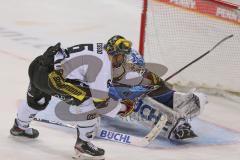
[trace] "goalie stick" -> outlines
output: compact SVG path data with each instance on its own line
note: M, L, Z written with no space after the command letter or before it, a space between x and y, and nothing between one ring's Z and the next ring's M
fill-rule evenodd
M222 43L227 40L233 37L233 34L227 36L221 40L216 44L209 50L197 58L190 62L186 65L171 75L164 80L166 82L171 79L171 78L175 76L191 65L204 57L210 53L217 47Z
M139 137L132 135L127 134L108 130L109 129L100 128L97 133L97 137L101 138L102 139L110 140L115 142L133 145L141 147L144 147L148 145L157 137L159 133L165 125L165 124L167 120L167 116L163 114L158 122L145 137ZM34 118L34 121L36 121L51 124L75 129L76 127L76 126L69 124L53 121L48 120L39 118ZM113 136L108 136L108 134L110 134Z

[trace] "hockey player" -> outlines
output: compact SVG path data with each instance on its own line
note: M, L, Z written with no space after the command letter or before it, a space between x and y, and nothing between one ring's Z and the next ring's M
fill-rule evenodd
M168 115L168 121L165 126L163 131L160 133L164 136L170 139L179 139L181 140L196 137L197 135L191 130L191 126L188 121L190 119L200 114L200 109L205 105L206 101L206 96L202 94L194 92L184 93L178 92L171 89L162 79L152 72L145 68L144 61L140 54L136 50L132 49L132 43L121 36L117 35L111 38L105 46L105 48L109 55L115 58L116 61L112 61L113 71L113 77L112 86L110 89L110 96L116 99L121 99L123 104L121 111L118 113L122 116L127 116L133 113L134 109L137 105L133 103L137 101L131 98L129 92L127 88L135 90L137 85L148 86L157 86L159 88L147 94L152 98L152 99L162 104L162 108L158 109ZM157 122L153 122L152 125L153 125ZM140 92L138 89L137 94Z
M79 106L82 112L87 112L96 108L102 108L106 107L109 99L107 82L111 79L111 63L108 56L103 48L103 43L89 44L80 44L66 49L62 49L59 43L54 46L49 47L44 54L33 60L29 67L29 74L30 82L27 94L27 102L19 106L14 124L10 131L11 134L15 136L22 136L30 138L37 138L39 134L38 130L28 127L36 114L46 108L52 96L58 97L59 98L68 104L72 105ZM90 141L94 136L96 130L99 124L98 125L99 118L95 115L91 115L85 120L78 122L77 127L77 138L75 148L77 155L82 156L93 157L93 159L103 159L105 151L104 150L93 145Z

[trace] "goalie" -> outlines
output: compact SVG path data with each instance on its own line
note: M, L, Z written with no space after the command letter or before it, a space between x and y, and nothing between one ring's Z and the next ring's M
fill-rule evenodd
M170 139L185 140L183 139L193 138L197 136L191 128L189 120L194 117L198 116L203 107L207 101L206 97L204 94L193 91L186 93L177 92L170 88L164 81L151 71L145 68L143 59L139 53L136 50L132 49L132 43L121 36L117 35L108 40L105 49L110 56L110 57L114 57L114 61L112 61L113 77L112 83L110 85L110 97L121 100L122 106L119 115L125 117L134 115L143 116L143 109L140 108L145 104L149 104L150 107L154 107L158 112L167 114L168 120L164 128L160 133L163 136ZM152 120L148 115L144 115L148 122L143 122L150 127L157 123L158 117ZM148 93L148 89L153 90ZM153 88L157 86L157 89ZM141 95L147 95L145 97Z

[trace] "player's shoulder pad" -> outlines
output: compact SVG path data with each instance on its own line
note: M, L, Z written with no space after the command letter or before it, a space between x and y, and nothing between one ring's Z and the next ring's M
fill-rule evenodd
M142 56L141 56L139 52L133 49L131 49L131 51L129 55L127 55L127 61L134 64L141 66L144 66L144 60Z

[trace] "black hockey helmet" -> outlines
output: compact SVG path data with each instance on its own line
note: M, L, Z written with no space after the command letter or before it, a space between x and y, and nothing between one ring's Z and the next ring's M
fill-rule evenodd
M113 56L119 54L129 54L131 50L132 44L132 42L128 40L127 40L122 36L118 35L114 35L116 36L111 37L104 46L104 48L107 52L109 55Z

